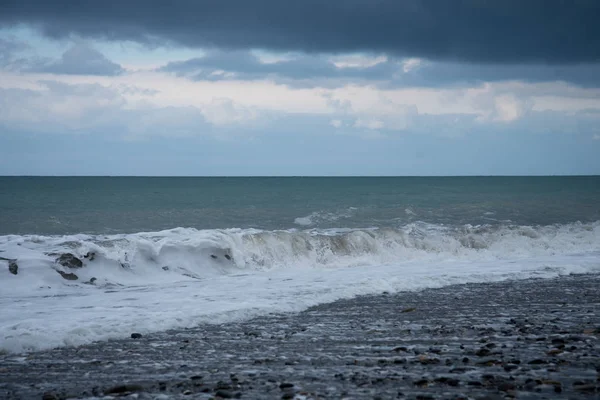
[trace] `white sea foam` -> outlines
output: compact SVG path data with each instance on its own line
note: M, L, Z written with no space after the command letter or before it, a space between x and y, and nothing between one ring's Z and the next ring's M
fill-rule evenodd
M309 226L316 225L322 222L334 222L344 218L351 218L356 212L357 208L353 207L348 207L348 208L341 210L337 212L329 212L319 211L313 212L306 216L295 218L294 223L298 225L305 226Z
M133 331L144 333L178 327L188 327L203 322L223 322L270 312L298 311L315 304L358 295L388 291L412 290L458 283L555 276L571 273L600 272L600 222L536 227L518 226L474 226L450 227L420 223L409 224L398 229L361 229L266 231L245 229L203 230L180 228L165 231L119 235L25 236L0 236L0 258L18 260L18 275L9 274L7 260L0 260L0 350L14 352L29 351L128 336ZM55 262L57 254L70 252L84 261L83 268L69 270ZM75 281L64 280L56 270L75 273L79 279Z

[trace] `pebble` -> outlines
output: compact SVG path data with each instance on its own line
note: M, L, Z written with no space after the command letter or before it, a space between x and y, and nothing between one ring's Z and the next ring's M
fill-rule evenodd
M217 390L215 394L215 397L218 397L226 399L233 398L233 396L231 392L223 389L219 389L221 390Z
M485 348L481 348L475 353L477 356L482 357L489 355L491 353L489 349Z
M120 395L126 393L130 393L142 391L145 389L140 385L132 384L123 384L125 385L120 385L112 387L104 391L105 396L106 395Z
M109 396L143 399L190 398L242 398L252 400L262 398L394 398L400 395L408 398L535 399L561 396L574 399L593 398L598 394L599 350L596 336L581 336L585 329L600 326L600 295L595 294L600 280L560 277L567 286L548 284L546 280L473 285L344 300L334 304L317 306L299 314L272 315L235 323L202 325L196 328L152 334L151 341L116 340L29 354L25 360L16 361L13 355L0 355L2 379L0 398L43 398L47 400ZM596 297L577 304L573 296L583 285ZM419 312L396 315L403 304L416 304ZM557 307L553 299L569 302L567 308L551 314ZM125 384L102 390L122 381L125 377L142 385ZM490 310L500 310L504 316L489 317ZM5 385L12 385L16 393L8 397ZM561 352L560 346L570 347L577 345L572 351ZM460 300L452 300L454 294L463 290ZM542 310L534 314L528 303ZM522 315L536 315L525 322ZM526 327L527 336L516 331ZM101 384L103 389L90 389ZM572 278L577 283L568 285Z

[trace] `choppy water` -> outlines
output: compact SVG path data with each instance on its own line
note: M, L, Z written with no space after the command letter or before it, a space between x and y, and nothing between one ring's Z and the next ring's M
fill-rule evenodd
M132 331L146 332L207 322L224 321L277 311L297 311L316 304L361 294L418 289L464 282L480 282L600 271L600 177L339 178L78 178L4 177L0 181L0 349L11 351L33 350L128 335ZM72 269L55 262L61 253L70 253L82 260L83 268ZM17 260L18 274L9 272L9 260ZM77 275L77 280L65 280L59 272Z
M268 230L297 228L305 226L316 228L334 228L397 227L414 221L449 225L510 223L520 225L547 225L600 220L600 177L465 177L335 178L210 178L0 177L0 234L36 234L53 235L81 233L130 233L162 230L177 227L190 227L198 229L255 228Z

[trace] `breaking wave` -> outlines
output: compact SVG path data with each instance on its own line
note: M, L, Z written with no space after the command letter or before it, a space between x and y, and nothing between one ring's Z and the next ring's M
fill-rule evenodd
M0 352L14 353L89 343L93 341L127 337L133 332L143 333L244 319L273 312L297 312L313 305L366 294L424 289L455 284L533 278L549 278L574 273L600 273L600 222L544 226L449 226L414 223L391 229L282 230L272 231L248 229L202 230L179 228L164 231L117 235L25 236L14 235L0 236Z
M198 279L243 272L260 271L284 268L326 268L357 267L420 260L426 261L441 260L484 261L595 252L600 251L600 222L544 226L470 226L451 227L421 223L408 224L398 229L369 228L365 229L295 230L266 231L250 229L201 230L187 228L177 228L166 231L116 235L26 236L9 235L0 237L0 255L6 264L11 258L30 271L44 269L60 273L76 273L78 282L89 282L93 277L95 284L124 284L145 283L163 279L167 276L174 280L177 276ZM70 253L81 261L84 268L73 270L57 261L58 255Z

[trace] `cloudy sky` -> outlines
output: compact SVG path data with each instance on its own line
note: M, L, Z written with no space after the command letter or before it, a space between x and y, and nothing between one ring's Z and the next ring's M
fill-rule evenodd
M600 3L596 0L215 0L201 0L0 0L0 175L493 175L600 174Z

